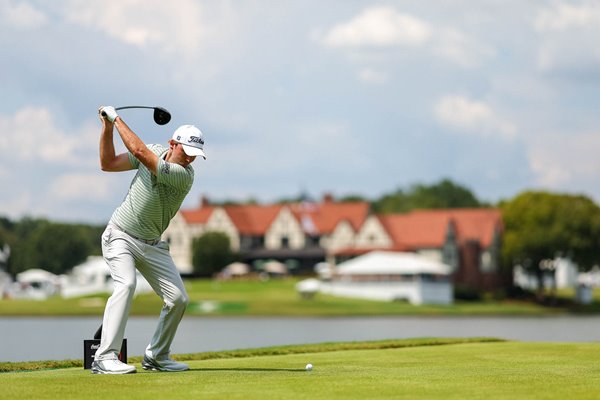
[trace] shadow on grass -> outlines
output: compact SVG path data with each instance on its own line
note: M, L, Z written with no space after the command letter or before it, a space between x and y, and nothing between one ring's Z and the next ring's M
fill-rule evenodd
M234 371L255 372L308 372L302 368L251 368L245 367L247 368L192 368L188 371L200 372L223 371Z

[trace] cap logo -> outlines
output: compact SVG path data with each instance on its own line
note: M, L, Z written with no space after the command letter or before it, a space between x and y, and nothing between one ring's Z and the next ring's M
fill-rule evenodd
M202 145L204 145L204 140L202 138L195 136L190 136L188 143L198 143Z
M179 134L176 139L178 141L182 140L181 139L181 137Z

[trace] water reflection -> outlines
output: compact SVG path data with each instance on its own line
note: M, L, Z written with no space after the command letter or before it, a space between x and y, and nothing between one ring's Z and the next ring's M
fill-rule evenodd
M352 341L423 337L494 337L525 341L568 342L587 342L600 340L600 317L563 317L387 317L343 318L256 318L184 317L172 348L174 353L187 353L239 349L279 345L342 341ZM83 340L92 338L100 323L100 318L62 318L0 318L0 328L3 339L0 343L0 361L60 360L82 358ZM131 317L127 326L128 350L130 356L141 355L154 330L156 322L154 318Z

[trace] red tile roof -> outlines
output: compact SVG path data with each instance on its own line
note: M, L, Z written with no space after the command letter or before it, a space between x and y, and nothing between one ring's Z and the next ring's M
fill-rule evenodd
M282 205L232 205L223 207L227 214L241 234L252 235L264 235L272 223L283 207Z
M208 206L210 207L203 207L198 209L184 210L180 210L180 212L187 224L203 224L207 222L215 207Z
M369 203L365 202L343 202L339 203L333 202L294 204L290 206L293 213L296 218L304 227L307 231L307 225L312 226L316 234L331 234L339 223L344 220L348 221L354 230L358 231L367 217L369 212Z
M406 246L414 248L441 247L445 241L449 224L454 224L457 239L459 243L470 240L477 240L483 247L491 245L496 230L502 229L501 214L498 209L446 209L442 210L417 210L407 214L379 215L379 219L386 230L390 234L395 246Z

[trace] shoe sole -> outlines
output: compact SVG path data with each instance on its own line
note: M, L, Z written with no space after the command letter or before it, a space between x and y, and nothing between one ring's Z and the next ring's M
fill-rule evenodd
M94 374L107 374L114 375L127 374L131 374L136 373L136 370L128 371L124 371L122 372L118 371L114 371L96 370L92 369L91 373L92 372Z
M91 368L91 372L94 374L107 374L114 375L125 374L129 374L136 373L136 370L134 366L134 368L130 370L114 371L107 370L98 368L94 363Z
M189 370L189 368L185 369L170 369L158 366L155 364L151 362L144 360L142 363L142 368L145 370L155 371L164 372L181 372Z

